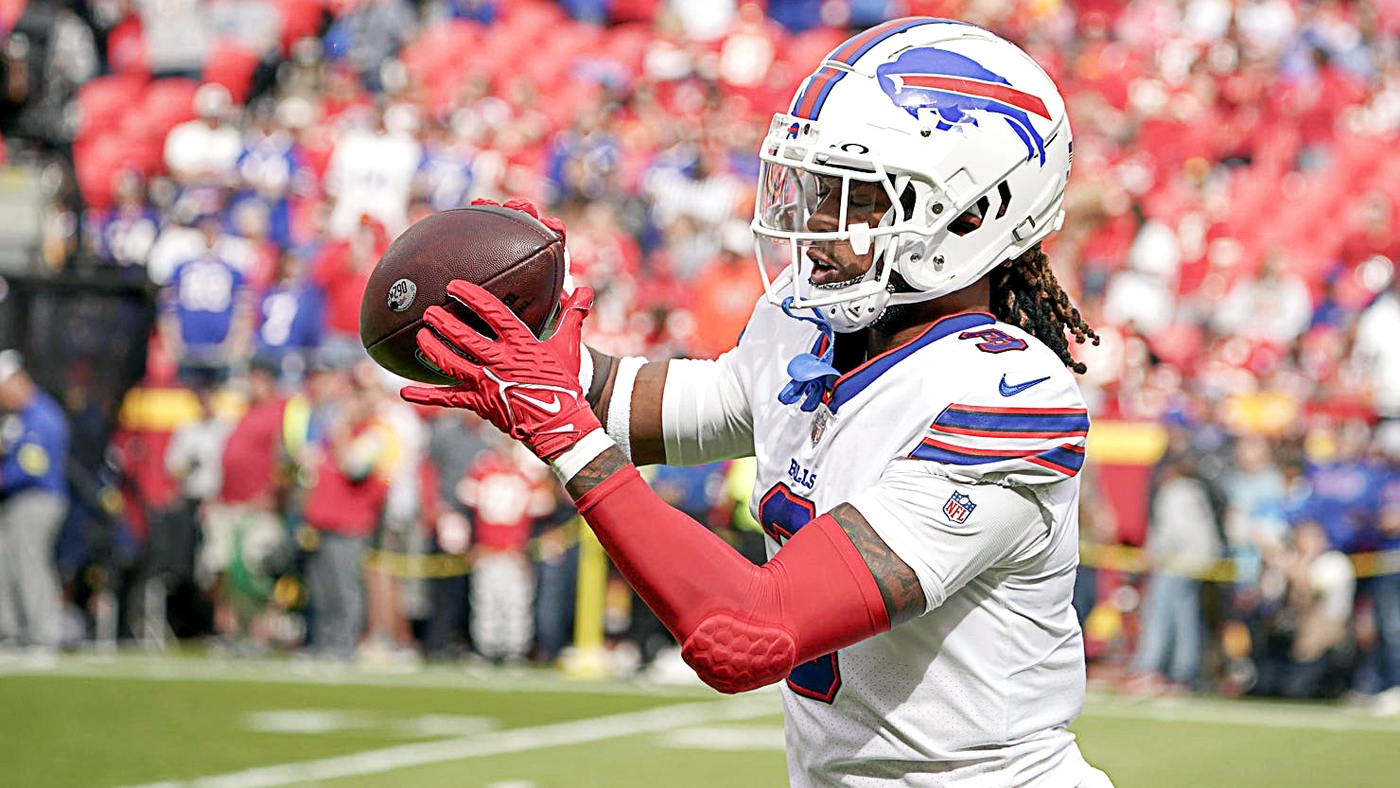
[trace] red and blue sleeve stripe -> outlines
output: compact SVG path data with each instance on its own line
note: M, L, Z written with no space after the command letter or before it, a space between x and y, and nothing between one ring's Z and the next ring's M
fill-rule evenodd
M1053 439L1083 437L1087 435L1090 425L1087 410L1079 408L1003 408L962 405L951 405L938 415L930 427L936 431L949 434L976 437Z
M1085 456L1083 447L1066 443L1050 449L1010 450L975 449L946 443L933 438L926 438L911 453L911 457L940 463L964 466L991 464L1015 460L1025 461L1070 476L1075 476L1082 468Z

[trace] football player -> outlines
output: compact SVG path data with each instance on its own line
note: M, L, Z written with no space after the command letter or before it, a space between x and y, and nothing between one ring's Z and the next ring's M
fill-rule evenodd
M946 20L910 17L868 29L829 53L765 137L754 228L766 291L736 347L715 361L615 359L581 347L577 338L592 295L583 287L566 297L556 333L540 342L496 298L467 282L452 282L449 293L480 315L498 336L491 340L435 306L417 340L425 355L462 385L403 390L413 402L471 408L551 462L619 569L679 640L685 659L709 685L728 693L784 681L789 773L793 786L1107 786L1109 778L1085 763L1067 726L1080 713L1085 685L1082 637L1071 602L1077 559L1077 498L1089 418L1072 373L1085 369L1069 353L1069 340L1097 339L1057 284L1039 242L1059 226L1072 146L1064 104L1049 76L1019 48L980 28ZM749 455L757 458L758 482L750 507L767 533L770 561L758 568L651 492L632 464L706 462Z

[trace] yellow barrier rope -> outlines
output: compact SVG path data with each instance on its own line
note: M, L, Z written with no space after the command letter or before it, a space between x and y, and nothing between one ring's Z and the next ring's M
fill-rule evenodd
M1080 564L1086 567L1136 573L1156 573L1190 577L1209 582L1233 582L1237 577L1236 561L1230 559L1220 559L1204 569L1194 572L1170 571L1151 566L1143 548L1120 545L1100 545L1080 543ZM1400 574L1400 550L1388 550L1348 555L1358 579L1391 574Z
M427 554L406 554L371 548L366 550L363 563L366 570L379 572L400 579L437 579L468 575L472 569L467 556L447 553ZM556 529L563 541L549 546L547 550L567 550L578 543L582 519L576 517ZM539 558L547 540L544 536L532 538L527 544L526 549L531 558Z
M1104 545L1080 543L1080 564L1085 567L1140 574L1155 573L1189 577L1208 582L1232 582L1237 579L1236 561L1226 558L1217 560L1199 571L1183 572L1152 567L1143 548L1124 545ZM472 569L466 556L453 554L404 554L375 549L366 550L364 565L366 569L382 572L400 579L434 579L467 575ZM1350 554L1357 579L1400 573L1400 549ZM582 520L575 518L559 528L564 541L550 547L559 550L566 550L578 544ZM528 543L527 549L532 558L538 558L543 540L537 536Z

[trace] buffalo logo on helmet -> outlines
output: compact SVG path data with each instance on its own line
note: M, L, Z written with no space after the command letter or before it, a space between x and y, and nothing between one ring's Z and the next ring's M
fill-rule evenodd
M967 56L931 47L907 49L894 59L875 68L879 85L895 104L917 119L922 110L934 113L937 129L947 131L960 124L980 125L972 112L987 112L1001 115L1026 146L1029 158L1038 158L1043 167L1046 159L1045 142L1031 121L1029 112L1050 119L1049 111L1039 97L1013 87L1007 79L991 71Z

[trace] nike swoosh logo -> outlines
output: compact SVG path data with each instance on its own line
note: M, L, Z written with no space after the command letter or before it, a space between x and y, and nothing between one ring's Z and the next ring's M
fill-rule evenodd
M562 406L560 402L557 394L552 394L552 401L546 402L536 399L517 391L515 393L518 398L527 402L550 414L556 414L560 412Z
M999 383L999 388L1000 394L1004 397L1011 397L1049 379L1048 376L1018 384L1012 385L1008 385L1004 374Z
M571 423L547 430L543 430L540 434L561 434L575 431L575 426Z

